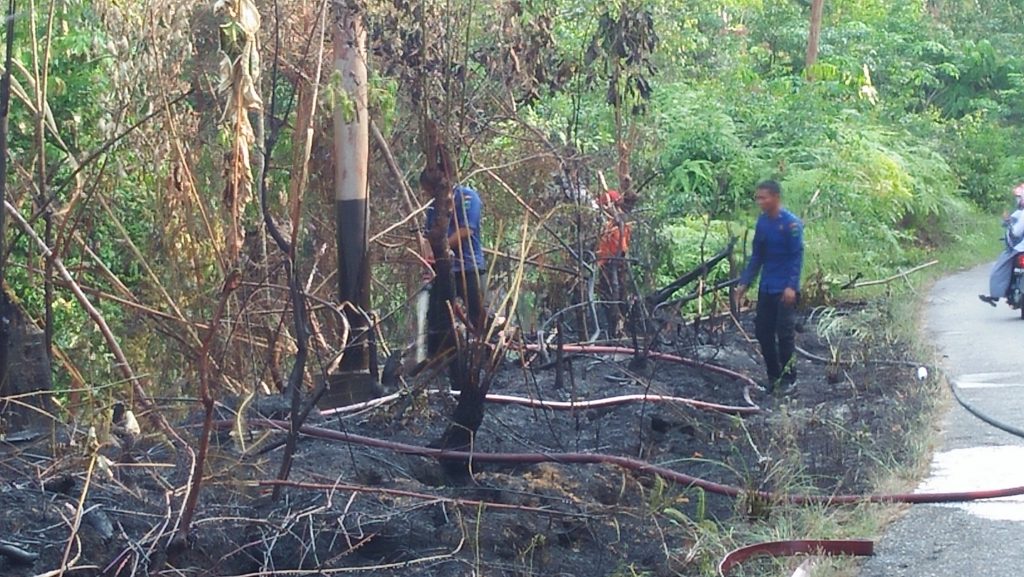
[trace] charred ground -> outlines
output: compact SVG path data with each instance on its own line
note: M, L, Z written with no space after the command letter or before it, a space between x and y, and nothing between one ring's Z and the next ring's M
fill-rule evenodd
M290 485L276 503L268 498L281 449L272 447L281 434L255 430L242 435L220 432L196 520L192 547L168 559L164 550L188 475L166 444L147 436L133 447L99 449L115 462L109 474L94 465L84 502L79 537L71 542L68 559L78 558L74 575L266 575L354 573L369 575L706 575L734 529L767 523L780 505L754 497L731 499L607 465L497 465L473 462L473 482L454 486L435 460L313 438L301 440ZM864 334L810 314L798 343L810 354L843 361L826 364L801 357L799 387L789 395L752 396L767 412L743 418L660 403L635 403L613 408L560 412L506 405L491 405L472 449L479 452L553 453L578 452L629 456L743 489L826 494L868 492L880 466L900 461L911 448L908 433L932 401L931 388L918 382L913 368L865 363L856 359L900 359L901 351L876 345ZM89 468L84 432L67 429L28 441L1 444L0 541L39 556L31 565L0 555L0 570L7 576L35 575L61 567ZM631 357L567 355L557 389L557 367L531 368L530 358L510 353L496 375L490 392L549 400L592 399L647 392L744 406L743 384L700 369L653 361L637 365ZM343 417L313 419L310 425L421 446L441 436L454 403L450 396L419 392L384 406ZM725 317L682 329L659 349L758 375L757 346L749 339L751 319ZM850 308L828 313L832 320L865 313ZM416 384L421 389L440 387L441 377Z

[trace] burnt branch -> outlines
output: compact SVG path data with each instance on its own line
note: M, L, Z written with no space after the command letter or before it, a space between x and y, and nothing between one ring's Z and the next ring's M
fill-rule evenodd
M711 258L697 266L697 267L686 273L665 287L646 297L647 302L649 307L653 309L667 301L679 290L705 276L716 266L721 262L727 259L733 252L738 239L732 238L728 245Z

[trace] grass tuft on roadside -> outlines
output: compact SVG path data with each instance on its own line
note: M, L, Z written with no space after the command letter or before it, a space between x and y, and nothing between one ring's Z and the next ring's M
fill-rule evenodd
M853 338L858 342L858 351L832 349L833 355L862 361L886 359L915 360L926 366L935 365L936 354L922 326L922 312L930 285L945 275L992 260L1001 249L1001 229L998 217L973 213L958 216L941 248L923 248L916 251L922 261L936 259L940 264L886 285L843 292L848 306L824 307L811 317L820 336L830 343L830 336ZM895 443L877 443L875 438L853 431L843 431L837 422L835 432L840 442L857 444L875 466L868 472L871 490L880 494L910 491L926 472L936 441L935 421L949 404L949 395L941 375L931 370L928 380L907 388L912 398L901 398L891 415L893 426L900 428ZM863 504L845 507L775 505L767 516L719 534L721 542L714 548L722 552L735 546L759 542L792 539L879 539L888 525L907 509L906 505ZM792 418L783 411L773 419L776 430L771 433L775 442L792 445L775 453L789 460L777 466L790 472L789 477L776 476L776 491L802 493L814 482L802 475L799 446L793 445ZM755 562L733 574L789 577L803 559L784 559ZM858 559L821 559L813 564L812 574L816 577L853 577L859 573Z

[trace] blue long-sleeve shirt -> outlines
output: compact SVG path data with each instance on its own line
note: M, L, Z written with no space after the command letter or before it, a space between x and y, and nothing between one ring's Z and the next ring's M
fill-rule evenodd
M462 240L459 246L455 251L455 259L452 263L452 272L461 272L486 271L486 267L481 240L481 225L483 209L483 202L478 192L473 188L459 184L453 191L453 203L447 235L452 236L459 228L467 228L471 231L469 237ZM430 206L426 214L426 229L428 233L433 226L435 219L434 207Z
M750 260L739 281L742 286L750 286L760 273L761 278L759 292L766 294L780 294L790 287L799 293L804 251L803 238L803 223L799 218L784 209L775 219L763 213L757 221Z

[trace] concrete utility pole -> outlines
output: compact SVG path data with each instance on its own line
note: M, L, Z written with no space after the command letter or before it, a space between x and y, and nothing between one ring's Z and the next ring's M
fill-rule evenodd
M334 4L333 48L335 57L333 78L341 85L335 87L340 95L334 107L335 181L339 298L341 303L349 302L352 307L346 307L346 314L352 330L352 335L340 367L343 372L368 371L370 366L369 327L367 316L370 306L370 275L367 228L369 214L368 195L368 166L369 130L366 46L367 35L359 9L349 0L337 0Z
M817 61L818 57L824 5L824 0L812 0L811 7L811 18L807 49L805 69L805 74L809 80L814 80L814 74L812 70Z

